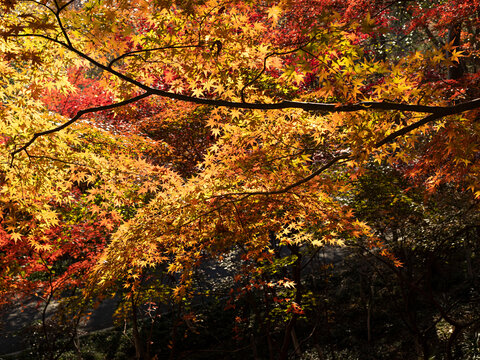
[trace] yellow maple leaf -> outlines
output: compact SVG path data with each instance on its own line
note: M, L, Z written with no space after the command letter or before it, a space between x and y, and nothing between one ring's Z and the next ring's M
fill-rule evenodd
M10 238L16 243L17 241L21 240L22 236L20 233L17 233L15 232L10 234Z
M276 24L282 12L282 9L278 6L273 6L271 7L270 7L267 13L268 17L268 18L272 18L273 23Z
M203 90L199 88L197 88L193 90L192 95L196 97L202 97L203 95Z

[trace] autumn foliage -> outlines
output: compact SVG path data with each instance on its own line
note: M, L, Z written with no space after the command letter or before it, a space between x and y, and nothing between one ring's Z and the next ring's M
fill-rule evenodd
M319 252L330 246L358 246L371 254L400 278L407 259L392 240L394 207L374 206L365 188L385 193L391 203L408 201L394 194L400 188L415 206L446 213L448 206L432 206L447 188L476 208L480 192L479 127L478 123L480 64L478 60L480 2L472 0L424 1L359 0L207 1L26 1L0 0L0 221L0 304L6 304L32 296L47 306L53 301L67 301L71 317L79 320L94 302L116 294L122 299L116 315L132 321L137 358L153 358L155 351L139 334L137 314L149 303L167 304L178 309L180 322L193 325L198 320L190 306L194 298L208 296L197 277L202 268L233 255L238 267L224 307L235 310L235 334L247 332L245 308L263 308L255 316L272 352L276 341L280 360L296 349L295 327L302 318L312 317L318 298L305 287L304 268ZM445 310L440 317L462 332L478 322L457 321ZM383 183L384 176L401 185L395 191ZM274 340L274 324L283 329L285 337ZM252 306L251 294L261 294L261 305ZM177 352L174 339L170 345L172 359Z

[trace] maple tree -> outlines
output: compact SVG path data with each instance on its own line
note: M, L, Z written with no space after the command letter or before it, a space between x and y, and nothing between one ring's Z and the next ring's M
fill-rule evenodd
M69 289L81 289L85 296L119 291L125 294L124 311L133 318L141 304L165 297L165 283L170 287L169 296L180 301L194 296L196 270L205 259L221 257L239 248L243 262L237 298L231 297L231 306L254 288L265 290L264 308L284 309L285 334L279 358L286 359L295 324L310 304L302 287L301 264L323 246L362 238L393 267L402 265L370 225L355 214L348 198L373 163L402 169L402 175L426 185L427 194L436 192L443 183L453 184L474 197L480 194L478 182L478 71L477 50L478 1L456 0L438 2L358 1L203 1L198 3L178 1L1 1L0 37L2 182L1 249L6 255L2 260L2 297L17 296L21 293L60 298ZM136 335L135 343L139 359L148 353ZM275 252L275 243L289 250L289 261ZM291 271L280 278L268 263ZM175 281L162 282L168 274L177 276Z

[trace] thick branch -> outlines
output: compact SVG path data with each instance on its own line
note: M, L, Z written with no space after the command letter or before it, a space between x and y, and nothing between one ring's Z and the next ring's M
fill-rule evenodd
M170 92L150 87L120 72L100 63L92 58L73 47L57 41L60 44L101 69L154 95L167 98L198 104L241 109L272 110L290 109L295 108L307 111L322 111L331 113L336 112L353 112L363 110L391 110L406 111L426 113L441 113L445 115L462 112L468 110L480 107L480 99L450 107L419 105L406 104L382 101L362 102L355 104L342 105L331 103L323 103L292 101L285 100L275 103L255 103L237 102L225 100L204 98ZM465 108L464 110L461 105Z
M292 101L285 100L274 103L253 103L239 102L217 99L203 98L166 91L150 87L110 67L99 62L72 46L44 35L32 34L22 34L17 36L23 36L40 37L54 42L68 49L97 67L153 95L198 104L241 109L269 110L294 109L301 109L307 111L321 111L329 113L348 112L354 112L362 110L377 110L386 111L390 110L437 114L443 116L460 113L466 111L480 108L480 98L464 103L452 106L434 106L409 104L385 101L369 101L352 104L324 103Z

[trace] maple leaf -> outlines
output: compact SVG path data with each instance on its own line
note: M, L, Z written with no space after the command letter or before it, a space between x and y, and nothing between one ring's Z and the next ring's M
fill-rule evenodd
M461 57L464 57L464 51L457 51L455 48L450 54L450 60L453 62L457 62L458 64L460 56Z
M192 95L196 97L200 97L203 96L203 89L199 88L197 88L192 91Z
M274 56L268 58L268 62L269 66L267 66L271 69L281 69L283 65L283 61L280 57Z
M18 241L20 241L22 239L22 235L19 233L10 233L9 236L15 243Z
M275 5L270 7L267 12L268 16L268 18L271 18L275 25L277 23L280 16L282 12L282 9L278 6Z
M220 136L221 132L221 128L215 127L211 129L211 131L212 135L216 137Z
M288 312L291 312L295 314L304 314L304 310L295 302L292 302L289 307Z

